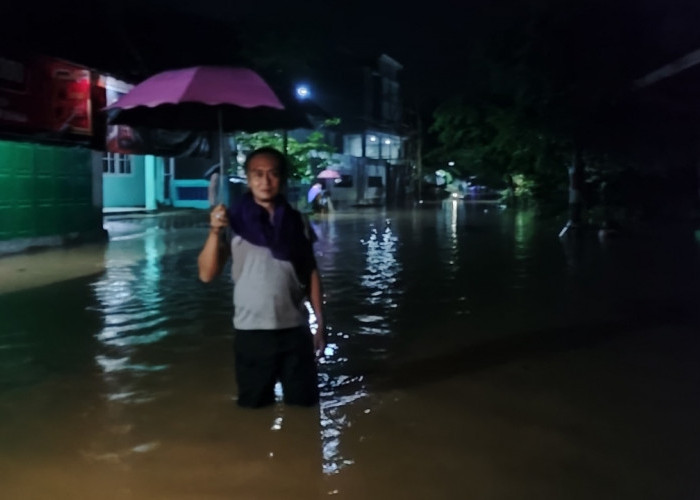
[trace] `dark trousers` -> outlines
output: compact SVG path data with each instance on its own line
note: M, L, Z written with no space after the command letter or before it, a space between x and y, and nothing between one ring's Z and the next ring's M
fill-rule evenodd
M276 330L236 330L234 340L235 368L238 387L238 406L255 408L274 404L274 386L277 381L281 382L285 404L305 406L312 406L318 403L319 397L317 369L313 348L312 335L307 325L293 328Z

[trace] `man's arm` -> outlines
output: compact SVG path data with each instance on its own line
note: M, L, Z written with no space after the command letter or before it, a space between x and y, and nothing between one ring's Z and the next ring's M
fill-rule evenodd
M315 314L318 328L314 336L314 351L317 356L322 356L326 345L325 332L325 322L323 314L323 293L320 275L318 269L314 269L311 273L309 287L309 299Z
M210 230L204 245L198 257L198 261L199 279L206 283L210 282L221 273L225 262L228 257L228 249L224 241L222 241L222 234L228 225L228 220L224 205L218 205L211 211L210 218Z

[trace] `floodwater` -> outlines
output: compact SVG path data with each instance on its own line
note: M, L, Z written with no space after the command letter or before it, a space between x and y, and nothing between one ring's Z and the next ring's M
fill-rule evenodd
M538 220L532 213L500 210L497 206L447 202L397 211L373 210L333 214L312 220L319 238L316 249L325 289L330 344L320 367L321 405L312 409L277 406L259 410L237 409L232 349L230 282L226 276L207 286L196 279L196 256L206 234L206 226L167 228L156 218L110 222L110 244L48 251L0 259L0 497L4 499L91 500L165 500L362 498L371 499L700 499L700 432L698 309L700 282L700 243L692 230L671 229L600 241L594 234L559 240L560 222Z

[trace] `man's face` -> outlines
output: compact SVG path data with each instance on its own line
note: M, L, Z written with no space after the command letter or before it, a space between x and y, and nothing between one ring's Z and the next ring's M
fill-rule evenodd
M270 154L261 153L253 157L249 162L247 170L247 177L248 185L256 202L264 204L272 201L274 197L280 193L281 185L281 177L276 158Z

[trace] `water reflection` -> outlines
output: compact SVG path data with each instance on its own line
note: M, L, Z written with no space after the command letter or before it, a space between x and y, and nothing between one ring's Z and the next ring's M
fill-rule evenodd
M517 289L526 289L532 272L531 263L534 261L532 253L532 244L533 226L532 224L533 212L519 211L514 214L514 230L513 234L514 246L514 261L515 267L513 273L513 287Z
M322 460L323 474L333 476L354 463L343 443L345 435L356 417L355 409L369 394L363 364L368 360L378 361L387 357L388 349L385 338L394 333L395 315L402 289L398 285L401 266L397 256L399 240L394 231L392 219L379 212L370 212L364 217L345 218L341 216L329 216L313 224L319 239L315 249L326 291L328 334L328 346L320 370L321 398L320 409Z
M355 389L363 384L362 377L340 377L332 381L328 379L324 380L324 384L327 388L322 395L322 400L320 406L321 436L323 457L322 468L324 474L335 474L339 472L345 467L355 462L343 453L341 441L345 431L352 423L348 410L350 406L368 395L365 389ZM344 394L347 387L353 388L349 394Z
M466 218L465 213L465 204L459 200L451 198L442 202L442 210L436 212L437 221L436 222L437 232L440 243L440 252L437 260L445 266L445 272L448 280L457 280L460 267L460 243L458 237L458 230L460 226L460 222Z
M160 285L161 271L160 263L161 255L158 245L160 237L156 231L149 231L142 238L144 261L136 263L131 259L126 259L115 249L109 250L106 257L107 261L106 272L93 286L94 292L99 304L98 308L104 321L104 327L95 335L103 346L103 352L95 358L106 373L113 373L115 366L124 367L148 367L148 363L133 363L125 361L138 354L137 347L157 343L168 335L170 331L161 327L168 317L162 310L162 289Z
M102 439L103 447L83 451L91 461L103 461L121 464L131 454L152 452L160 446L160 442L149 435L145 443L135 437L136 419L130 412L130 407L141 406L152 402L160 395L147 380L155 375L166 372L169 368L169 362L156 363L148 348L162 341L172 332L164 326L168 318L167 312L163 310L163 288L161 283L162 263L162 234L154 228L143 233L142 238L129 241L129 252L124 252L124 247L118 244L111 245L106 254L106 270L103 276L92 284L97 303L93 308L99 312L103 320L103 328L94 335L100 345L95 352L95 363L101 369L104 386L105 414L107 435ZM141 255L142 259L134 260L133 251ZM141 244L141 249L137 250L133 246Z
M396 285L401 266L396 257L398 239L392 230L391 219L385 219L382 230L373 225L370 229L370 236L360 241L366 250L366 265L365 270L360 279L361 286L367 289L363 301L370 306L367 314L356 315L356 319L361 323L358 332L362 334L375 334L384 335L392 332L389 328L390 320L388 313L397 306L396 299L402 292Z

